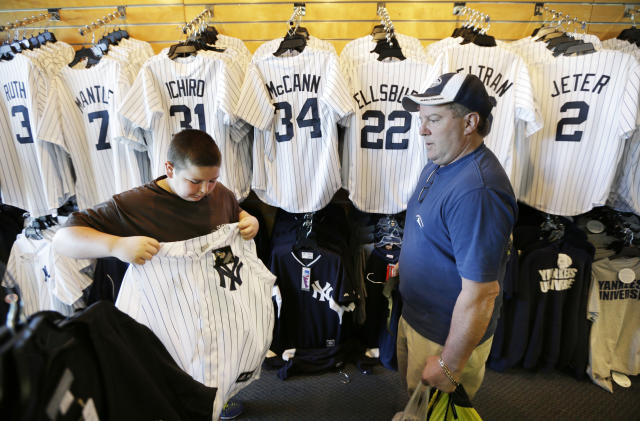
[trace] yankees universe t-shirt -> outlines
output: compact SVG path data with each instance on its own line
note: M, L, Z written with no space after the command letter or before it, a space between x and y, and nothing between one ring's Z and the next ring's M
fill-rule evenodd
M161 242L181 241L207 234L217 229L220 225L237 222L240 208L232 192L219 182L211 193L197 202L186 201L178 196L163 189L158 185L158 181L167 177L162 176L144 185L113 196L110 200L80 212L74 212L64 226L87 226L108 234L120 236L133 236L140 235L152 237Z

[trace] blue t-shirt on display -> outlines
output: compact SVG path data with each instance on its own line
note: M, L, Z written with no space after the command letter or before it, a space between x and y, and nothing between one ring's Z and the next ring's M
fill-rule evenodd
M402 248L400 258L400 291L403 302L403 316L412 328L431 341L444 345L449 332L454 305L462 287L461 277L478 282L502 281L509 250L509 238L516 220L517 208L516 200L508 178L495 155L483 144L471 153L448 165L440 167L430 161L423 170L415 191L408 204ZM492 317L481 343L490 337L495 329L502 299L501 293L496 300Z

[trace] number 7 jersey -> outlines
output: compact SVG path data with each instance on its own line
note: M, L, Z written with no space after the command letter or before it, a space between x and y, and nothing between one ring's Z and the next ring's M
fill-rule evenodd
M569 216L584 213L596 206L605 205L625 141L637 127L639 121L640 65L632 56L620 52L604 50L581 56L560 57L550 62L531 65L532 86L543 116L544 128L527 139L519 139L516 144L515 165L516 179L514 185L519 193L519 199L529 205L547 213Z
M268 203L293 213L310 212L319 210L326 206L341 185L337 135L337 121L352 112L352 102L348 95L348 89L334 52L314 49L309 45L299 55L291 57L264 56L254 60L249 66L238 104L237 116L261 131L254 142L254 165L265 167L254 171L252 186L260 198ZM255 151L264 147L266 157L258 156Z

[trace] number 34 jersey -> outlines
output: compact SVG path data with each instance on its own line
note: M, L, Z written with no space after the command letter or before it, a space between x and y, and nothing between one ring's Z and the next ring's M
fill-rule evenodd
M238 104L236 115L260 131L254 140L254 172L252 185L259 197L268 203L294 213L317 211L327 205L341 185L337 135L337 121L352 112L352 104L344 77L340 71L336 54L332 51L320 50L307 46L300 54L290 57L263 56L256 59L249 66ZM255 152L263 148L266 159Z
M640 86L640 64L630 55L614 51L604 50L581 56L560 57L550 62L532 65L531 70L533 91L540 105L545 127L530 138L517 142L515 158L516 174L516 188L519 193L519 199L531 206L548 213L569 216L584 213L596 206L605 205L625 141L638 125L638 114Z
M344 65L356 111L348 120L343 155L343 185L349 192L350 199L360 211L372 213L395 214L405 210L409 199L414 190L422 169L427 163L426 146L419 133L419 115L404 110L401 101L404 96L423 92L439 74L436 66L409 58L402 61L383 62L373 58L360 64Z

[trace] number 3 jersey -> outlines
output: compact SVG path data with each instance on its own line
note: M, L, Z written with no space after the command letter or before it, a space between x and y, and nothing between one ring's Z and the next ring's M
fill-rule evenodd
M404 110L401 101L404 96L423 92L438 75L437 68L426 63L409 58L403 61L379 62L373 54L371 59L358 64L343 59L345 71L355 105L355 113L348 119L342 165L343 185L349 192L350 199L359 210L370 213L393 214L404 211L422 170L428 161L425 144L419 133L420 126L418 115Z
M516 180L514 184L520 200L531 206L548 213L569 216L584 213L596 206L605 205L624 145L624 140L630 136L638 125L638 113L640 86L640 64L630 55L614 51L604 50L581 56L560 57L550 62L531 65L532 84L544 121L544 128L528 139L517 141L515 159Z
M143 65L120 109L121 115L145 132L146 146L151 163L151 171L154 178L163 175L168 149L173 135L185 129L198 129L206 132L213 138L221 153L220 181L233 192L240 201L248 195L250 187L250 146L239 130L231 130L235 120L233 113L242 81L242 70L238 63L227 53L213 53L199 52L199 54L172 60L165 54L154 56Z
M12 60L0 62L0 187L2 202L29 211L32 217L44 216L60 206L73 192L71 172L63 150L55 145L40 141L38 129L47 99L48 81L32 60L21 54L17 54ZM48 178L42 174L51 174Z
M254 142L254 172L252 187L263 201L293 213L316 211L326 206L341 185L337 132L337 121L352 112L352 103L348 95L348 88L339 67L336 54L332 51L315 49L308 45L299 55L289 57L268 55L255 58L249 66L238 104L236 115L260 131ZM264 150L264 155L256 152Z
M217 388L213 411L215 420L227 400L244 387L259 377L261 365L271 342L274 323L274 312L271 296L275 278L257 257L253 241L246 241L241 238L236 224L222 225L216 232L184 241L163 243L155 256L143 265L131 265L126 273L116 304L119 309L150 328L158 337L179 366L196 380L208 386Z

